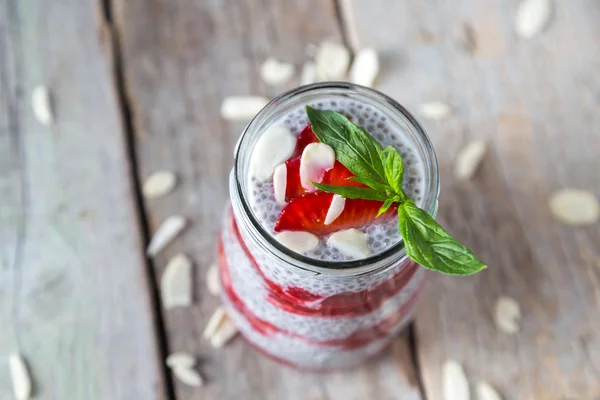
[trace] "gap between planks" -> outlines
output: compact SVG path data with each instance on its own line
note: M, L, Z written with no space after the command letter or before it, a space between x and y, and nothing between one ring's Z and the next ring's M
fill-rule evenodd
M129 173L137 223L139 224L144 248L139 249L144 255L146 267L146 286L148 290L153 316L154 327L158 345L159 360L157 362L164 378L167 399L172 400L176 399L173 380L167 366L163 361L169 353L165 322L162 310L158 286L156 284L159 280L155 274L152 260L148 259L145 254L145 247L149 244L150 233L141 191L141 183L138 177L138 167L134 139L135 129L131 109L131 102L124 76L120 38L117 26L113 18L113 5L112 0L97 0L99 19L99 39L106 50L105 54L112 74L116 100L121 116L121 121L124 132L124 145L129 161Z

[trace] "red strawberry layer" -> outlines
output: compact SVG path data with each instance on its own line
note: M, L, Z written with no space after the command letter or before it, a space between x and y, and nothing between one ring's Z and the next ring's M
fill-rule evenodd
M383 203L378 201L359 199L346 199L343 211L331 224L325 226L325 219L334 194L317 191L294 198L284 207L274 228L275 232L290 231L305 231L320 236L326 235L344 229L357 228L372 224L386 221L393 217L397 211L395 204L383 214L377 218L377 214Z
M268 336L277 333L281 333L301 340L316 345L341 347L345 349L352 349L363 346L374 340L380 339L388 335L411 310L417 298L422 286L412 294L410 298L401 306L399 310L376 324L358 330L348 337L341 339L330 340L322 342L317 341L277 327L270 323L259 318L250 311L235 291L232 284L227 258L223 250L222 238L220 238L218 243L219 255L219 269L223 288L229 299L238 312L243 315L253 328L263 335Z

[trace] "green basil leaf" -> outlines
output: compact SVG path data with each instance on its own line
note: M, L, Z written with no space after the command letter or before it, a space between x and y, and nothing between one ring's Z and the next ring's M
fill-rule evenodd
M377 218L388 210L394 202L395 202L393 198L389 198L385 200L385 201L381 208L380 208L376 217Z
M325 184L310 181L312 184L319 189L325 192L337 194L345 198L356 199L374 200L383 202L387 200L387 194L378 192L370 188L366 188L349 186L341 186Z
M384 169L386 178L389 185L398 193L402 193L403 191L402 187L403 171L403 161L401 156L399 152L392 146L387 146L383 151Z
M307 105L306 110L313 130L319 141L332 147L336 155L336 159L357 176L369 179L380 184L386 184L385 172L382 159L382 147L368 132L352 123L344 116L337 112L329 110L316 110Z
M403 238L407 255L412 259L426 268L452 275L471 275L485 268L484 264L476 258L472 252L447 233L428 213L417 207L412 200L408 199L398 207L400 233Z

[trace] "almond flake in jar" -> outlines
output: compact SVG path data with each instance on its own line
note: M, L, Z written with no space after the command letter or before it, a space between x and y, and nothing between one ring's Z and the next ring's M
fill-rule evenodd
M387 116L372 106L351 99L337 98L324 98L319 100L307 103L313 108L334 110L343 114L356 124L364 128L384 147L390 145L394 146L402 155L404 166L404 175L403 186L408 195L419 204L423 201L422 196L425 192L424 171L423 161L417 156L418 152L411 139L406 136L404 132L392 129ZM274 227L283 207L275 197L273 185L273 177L261 182L251 179L247 194L250 205L260 224L270 233L275 236ZM372 225L358 228L368 235L369 254L375 255L388 249L402 240L398 231L397 216L382 224ZM309 122L305 110L305 103L289 111L272 124L286 126L296 137ZM329 261L348 261L354 259L327 245L327 237L323 237L318 246L304 255L314 259Z

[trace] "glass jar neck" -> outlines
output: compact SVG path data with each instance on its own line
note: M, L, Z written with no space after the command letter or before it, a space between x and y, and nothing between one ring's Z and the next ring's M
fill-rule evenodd
M267 253L293 268L312 274L339 275L357 275L378 271L407 259L402 241L380 253L365 259L343 262L324 261L306 257L291 251L276 241L270 233L265 230L253 213L247 197L248 181L247 177L252 150L258 139L268 126L283 115L303 105L317 101L323 98L335 98L346 99L369 105L386 115L390 122L405 132L406 136L413 142L424 167L424 191L419 206L435 217L437 210L437 200L439 192L439 177L436 157L431 143L424 130L409 112L392 99L372 89L341 82L328 82L299 87L275 98L256 115L243 132L236 146L234 168L230 177L230 189L233 211L240 227L246 234L247 239L251 240Z

